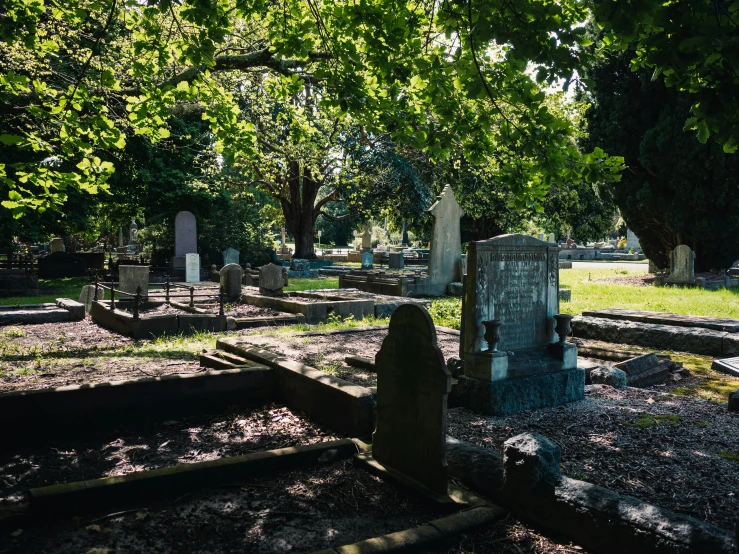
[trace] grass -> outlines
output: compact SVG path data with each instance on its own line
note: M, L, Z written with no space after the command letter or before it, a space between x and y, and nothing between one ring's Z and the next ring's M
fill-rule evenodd
M73 278L43 279L39 279L39 289L51 289L52 293L40 296L0 298L0 306L11 306L25 304L54 303L57 298L70 298L74 300L78 300L82 286L90 284L90 280L85 277L75 277Z
M739 463L739 453L736 453L728 451L720 451L716 454L720 457L727 460Z
M625 274L634 275L645 275L645 271L626 269L582 269L560 270L560 286L572 289L572 301L559 303L562 313L577 315L587 310L614 308L730 318L739 318L739 289L728 289L713 291L694 288L690 289L669 286L661 287L650 286L644 287L629 286L612 283L598 283L593 281Z
M317 278L289 278L289 286L285 287L285 292L291 292L315 289L338 289L339 277L321 277Z

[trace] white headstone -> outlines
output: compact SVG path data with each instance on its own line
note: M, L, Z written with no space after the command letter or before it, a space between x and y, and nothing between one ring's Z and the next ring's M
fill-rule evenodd
M185 256L185 282L190 283L195 283L200 282L200 256L196 253L187 253Z
M556 243L556 241L554 233L550 233L548 238L548 242L551 243Z

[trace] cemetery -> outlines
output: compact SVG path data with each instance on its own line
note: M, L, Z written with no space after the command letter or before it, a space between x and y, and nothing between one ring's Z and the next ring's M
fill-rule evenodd
M161 553L466 554L739 554L739 122L736 61L729 53L737 35L736 3L500 2L433 3L361 2L124 2L10 3L0 15L0 422L0 553Z

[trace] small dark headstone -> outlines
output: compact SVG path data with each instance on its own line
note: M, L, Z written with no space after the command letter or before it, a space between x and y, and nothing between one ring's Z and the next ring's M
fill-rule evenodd
M417 305L407 304L399 307L392 315L388 334L375 358L377 374L377 404L376 429L373 435L373 457L380 463L399 472L438 493L447 494L448 474L446 460L447 396L451 389L451 378L437 343L435 327L427 311Z
M728 403L728 411L739 412L739 388L729 394Z
M669 360L659 360L655 353L650 353L616 364L615 367L625 372L628 377L628 385L634 387L643 387L661 382L667 379L670 375L670 365Z

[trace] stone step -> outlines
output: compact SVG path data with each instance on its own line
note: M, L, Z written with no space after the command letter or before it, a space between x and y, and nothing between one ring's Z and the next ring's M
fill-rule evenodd
M365 369L372 372L376 371L374 359L358 356L346 356L344 360L347 365L357 368L361 369Z
M238 355L221 350L205 350L200 356L200 366L212 369L232 369L257 366L257 364Z

